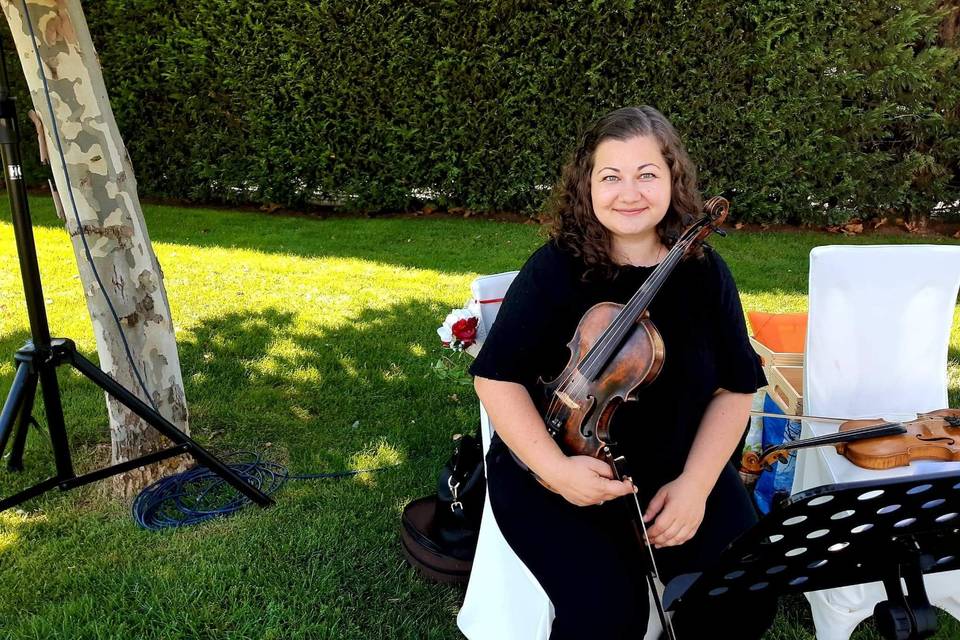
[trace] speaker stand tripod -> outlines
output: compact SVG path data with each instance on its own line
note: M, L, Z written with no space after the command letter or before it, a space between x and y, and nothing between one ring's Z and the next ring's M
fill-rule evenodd
M14 100L10 94L4 59L0 81L0 149L9 199L32 339L14 355L18 367L0 416L0 456L4 453L13 434L8 466L11 471L23 470L23 456L29 424L37 424L32 414L38 385L42 393L47 425L56 468L55 475L0 502L0 512L54 488L66 490L182 454L189 454L256 504L266 506L274 503L271 498L245 480L148 405L80 354L71 340L51 338L46 314L33 233L22 169ZM67 436L56 369L62 365L71 366L173 442L174 446L79 476L74 472Z

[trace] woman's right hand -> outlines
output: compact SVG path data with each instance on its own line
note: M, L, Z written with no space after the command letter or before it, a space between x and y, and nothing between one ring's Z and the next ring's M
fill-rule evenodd
M564 497L569 502L578 506L585 506L601 504L606 501L635 492L634 485L628 480L613 480L613 473L608 464L590 456L578 455L566 457L565 461L543 479L548 488Z

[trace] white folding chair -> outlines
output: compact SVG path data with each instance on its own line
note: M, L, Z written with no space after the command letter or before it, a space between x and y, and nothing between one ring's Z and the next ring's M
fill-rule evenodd
M947 350L960 279L960 247L928 245L882 245L874 246L827 246L814 248L810 253L808 327L804 368L804 414L848 418L881 418L891 420L912 420L919 413L947 407ZM829 446L799 450L792 493L828 484L960 470L960 463L924 461L880 472L855 466ZM858 623L872 615L875 604L887 599L881 582L806 593L819 640L847 640ZM930 602L960 619L960 571L926 575L925 582ZM837 424L803 420L802 438L837 432Z
M536 579L508 545L498 526L487 496L484 506L478 542L463 606L457 617L458 627L469 640L545 640L549 637L554 614L551 602ZM471 285L473 303L479 307L481 321L478 337L482 340L492 325L504 296L517 271L477 278ZM481 403L480 414L484 455L488 451L494 428ZM651 596L651 615L645 640L653 640L659 636L661 629Z

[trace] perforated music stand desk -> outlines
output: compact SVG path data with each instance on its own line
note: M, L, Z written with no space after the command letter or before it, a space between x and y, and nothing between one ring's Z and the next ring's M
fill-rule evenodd
M813 591L882 580L888 600L878 604L873 612L879 632L886 638L901 640L924 638L933 634L937 627L936 609L928 602L922 574L960 569L960 474L952 472L919 476L821 486L794 495L780 507L773 510L726 549L715 566L704 573L681 575L670 581L665 590L664 603L667 610L691 607L694 612L701 599L722 598L727 594L772 591L778 594Z

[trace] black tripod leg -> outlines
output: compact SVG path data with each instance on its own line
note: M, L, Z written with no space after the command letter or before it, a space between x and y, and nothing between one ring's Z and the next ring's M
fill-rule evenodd
M18 409L16 422L17 426L11 447L11 451L8 462L8 470L13 471L23 471L23 455L33 410L38 379L37 374L30 374L25 382L22 399Z
M73 349L70 355L70 362L80 372L176 444L185 445L193 457L254 502L262 506L273 504L273 500L264 493L244 480L232 470L194 441L137 397Z
M16 417L19 415L21 405L25 397L28 381L31 376L29 363L19 362L14 379L0 415L0 455L4 453ZM35 378L33 384L35 385Z
M64 480L75 477L69 449L57 375L56 366L43 366L38 374L43 396L47 426L53 450L58 479Z
M54 488L59 487L61 483L59 479L55 477L50 478L6 499L0 500L0 512L17 505Z

